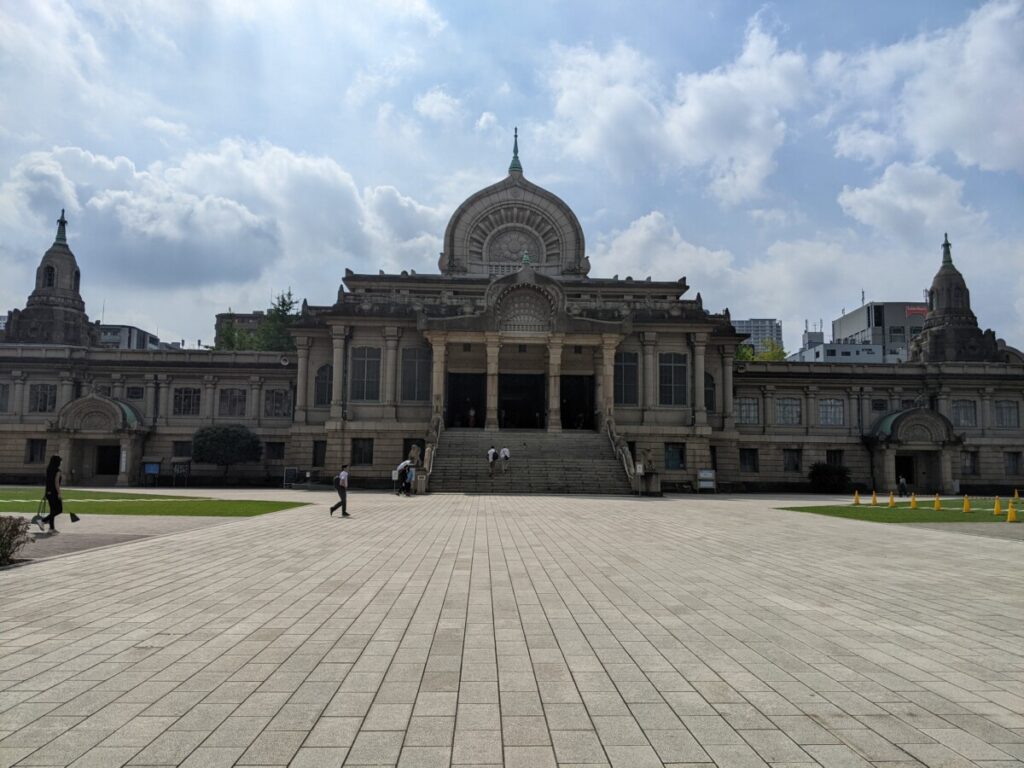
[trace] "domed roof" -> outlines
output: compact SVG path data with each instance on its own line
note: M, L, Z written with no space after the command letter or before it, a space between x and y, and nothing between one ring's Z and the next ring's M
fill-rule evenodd
M80 273L76 259L67 242L65 213L62 208L55 240L49 249L45 252L37 269L35 288L28 298L26 306L56 306L84 311L84 303L80 294Z
M525 179L518 155L518 137L516 132L512 160L507 178L475 193L459 206L451 218L445 232L444 249L438 265L443 275L463 274L497 276L512 273L528 262L540 274L585 276L591 268L585 254L584 235L578 219L568 205L556 195Z
M959 271L953 264L951 253L951 244L946 234L942 246L942 263L934 278L928 294L929 300L929 312L925 322L926 327L942 324L952 324L977 325L977 320L971 309L969 293L965 280Z

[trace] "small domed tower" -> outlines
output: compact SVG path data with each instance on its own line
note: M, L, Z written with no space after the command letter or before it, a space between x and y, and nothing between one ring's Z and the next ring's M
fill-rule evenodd
M15 310L9 313L5 341L16 343L41 343L89 346L96 344L96 333L85 312L85 305L80 293L80 271L75 257L68 244L66 230L68 221L62 208L56 236L52 246L45 252L37 269L35 287L28 299L24 310Z
M983 333L979 328L976 316L971 309L969 291L962 275L953 264L951 253L951 245L946 234L942 248L942 262L928 292L928 311L922 331L912 342L909 360L913 362L943 362L947 361L970 362L1000 361L1003 357L998 348L994 332L989 330Z

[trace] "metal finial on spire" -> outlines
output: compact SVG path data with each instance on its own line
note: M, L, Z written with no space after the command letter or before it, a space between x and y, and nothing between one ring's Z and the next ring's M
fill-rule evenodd
M55 240L56 243L67 244L66 229L67 221L65 217L65 209L62 209L60 218L57 220L58 228L57 234Z
M513 157L509 169L509 174L517 173L521 175L524 172L518 156L518 130L516 125L514 132L514 138Z
M942 245L943 254L942 259L942 264L952 264L951 251L951 244L948 239L948 233L944 233L944 242Z

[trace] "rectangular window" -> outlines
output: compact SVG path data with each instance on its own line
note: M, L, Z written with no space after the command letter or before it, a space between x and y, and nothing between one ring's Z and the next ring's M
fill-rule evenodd
M311 462L313 467L326 467L326 452L327 444L325 440L314 440L312 444L312 455Z
M26 441L25 458L25 464L45 463L46 459L46 451L47 441L44 439L29 439Z
M877 412L883 412L888 410L888 402L886 399L882 399L871 399L871 407L872 411Z
M196 416L200 415L201 398L201 392L200 388L186 387L174 389L173 398L173 415L180 416Z
M1020 426L1019 413L1019 405L1017 401L1009 400L997 400L994 405L995 426L1001 428L1017 428Z
M111 385L106 383L98 383L94 385L94 390L96 394L108 397L112 396L111 395Z
M901 409L909 409L915 407L915 400L907 398L908 399L902 399L900 405Z
M267 462L280 462L284 461L285 453L285 442L266 442L264 455Z
M639 405L638 373L639 369L638 352L617 352L614 357L614 405Z
M685 405L687 400L687 364L686 355L679 353L660 353L659 358L659 404L665 406L676 406Z
M48 413L56 410L56 398L57 388L56 384L31 384L29 388L29 407L28 409L30 413Z
M844 423L844 414L843 401L835 398L828 398L819 400L819 422L820 426L842 426Z
M979 469L978 452L974 451L964 451L962 454L962 474L966 476L973 476L979 474Z
M957 427L973 427L977 426L976 402L973 400L952 400L951 420L952 424Z
M4 383L0 383L0 413L4 413L8 411L9 405L9 393L10 389L9 384Z
M353 348L352 359L352 399L358 401L380 401L380 376L381 348L361 347Z
M783 449L783 471L788 472L802 472L802 449Z
M290 417L292 414L292 394L290 389L269 389L264 392L264 416L274 418Z
M247 390L240 388L226 388L219 391L219 400L218 415L224 417L246 417Z
M351 465L373 465L373 448L374 442L373 438L352 438L351 445Z
M172 444L172 453L173 457L191 458L193 454L193 448L192 441L174 441Z
M905 326L889 326L889 336L890 340L902 340L905 335Z
M843 466L843 450L839 449L826 450L826 463L833 466Z
M144 386L132 385L126 387L125 391L127 400L134 401L139 401L144 399Z
M1024 461L1022 461L1022 452L1018 451L1004 453L1004 465L1006 475L1010 477L1022 475L1022 466L1024 466Z
M759 402L757 398L744 397L736 398L736 418L737 424L746 425L754 425L759 424Z
M664 443L664 455L665 469L670 470L678 470L686 468L686 448L685 443Z
M739 448L740 472L755 473L759 472L759 460L758 449L754 448Z
M717 463L717 446L709 446L710 457L710 461L711 469L717 471L718 468Z
M781 397L776 400L776 425L799 425L801 422L801 402L799 398Z
M432 355L431 349L426 347L417 347L402 349L401 396L402 401L428 402L430 398Z

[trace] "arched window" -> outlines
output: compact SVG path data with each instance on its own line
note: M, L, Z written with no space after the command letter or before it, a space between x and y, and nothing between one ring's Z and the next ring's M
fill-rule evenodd
M74 273L74 289L77 293L80 289L80 271L76 269Z
M314 399L314 406L326 406L330 405L332 398L332 390L333 368L332 364L323 364L317 371L315 376Z
M54 267L48 264L44 269L43 276L43 287L50 288L55 287L56 281L56 271Z
M708 412L715 412L716 406L716 390L714 377L709 373L705 372L704 377L704 395L705 407Z

